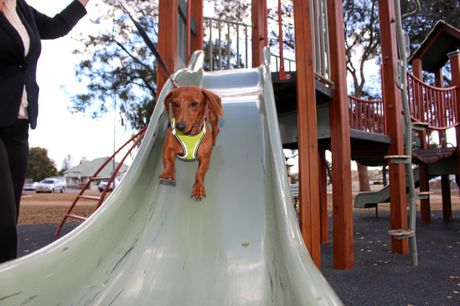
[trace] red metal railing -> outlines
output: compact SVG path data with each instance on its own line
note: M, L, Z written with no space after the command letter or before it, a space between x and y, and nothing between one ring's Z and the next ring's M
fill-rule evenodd
M378 133L382 134L386 133L386 128L384 112L384 103L380 100L366 100L358 98L353 96L349 96L349 104L350 126L351 128L360 130L372 133Z
M412 120L422 122L428 123L428 128L432 130L445 130L454 127L458 124L457 119L456 92L456 88L455 86L443 88L431 86L425 83L410 73L407 73L409 106Z
M87 217L82 216L71 213L80 199L85 199L94 200L98 203L95 206L95 210L101 206L104 202L106 196L110 186L114 186L113 183L121 167L128 156L133 150L135 148L139 146L146 132L147 128L148 127L144 127L137 133L133 136L114 152L112 156L106 159L106 160L96 171L86 184L81 190L76 197L63 217L61 222L58 226L55 233L56 236L60 236L62 230L65 223L68 219L76 219L82 221L86 220ZM92 183L96 180L101 179L98 175L108 164L110 162L115 161L115 158L126 146L127 148L130 143L131 145L123 156L119 164L116 168L111 175L107 184L100 196L83 195L87 191Z
M431 86L425 83L410 73L407 73L407 91L412 121L428 123L428 129L433 130L445 130L457 126L457 107L456 103L457 95L455 86L443 88ZM372 133L386 133L384 110L384 103L380 100L364 100L353 96L349 96L350 127Z

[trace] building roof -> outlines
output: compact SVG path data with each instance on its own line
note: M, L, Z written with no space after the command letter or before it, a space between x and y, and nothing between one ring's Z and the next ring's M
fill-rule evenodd
M93 176L96 172L103 164L109 157L100 157L102 158L97 158L91 161L84 161L79 165L73 168L69 169L64 172L65 177L89 177ZM100 177L107 177L111 176L114 167L112 162L109 162L98 175ZM121 167L119 172L122 173L126 172L129 166L123 164ZM115 169L120 164L117 162L115 164Z
M439 20L427 36L420 46L411 57L409 61L410 62L417 58L422 59L422 70L430 72L435 72L444 66L448 60L448 54L457 50L460 45L460 30L442 20Z

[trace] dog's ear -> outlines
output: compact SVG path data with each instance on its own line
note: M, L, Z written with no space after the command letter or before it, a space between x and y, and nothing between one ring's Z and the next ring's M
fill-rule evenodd
M224 115L224 111L222 106L221 103L221 99L219 96L212 92L208 90L204 89L202 89L202 92L207 99L210 110L214 111L216 114L216 115L221 117Z
M170 112L170 101L171 103L170 99L172 95L173 91L172 91L167 94L167 95L164 99L164 107L169 116L171 115Z

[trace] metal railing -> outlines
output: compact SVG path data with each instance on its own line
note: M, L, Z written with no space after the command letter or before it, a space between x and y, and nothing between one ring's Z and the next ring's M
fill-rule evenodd
M205 61L204 68L209 71L239 68L247 68L252 66L251 44L252 38L252 26L241 22L231 21L208 17L204 18L205 26L204 41ZM312 3L312 16L311 20L314 31L313 36L315 77L327 84L331 84L330 75L330 62L329 37L326 0L310 0ZM285 71L296 71L295 60L284 58L283 62ZM280 65L280 56L272 53L272 71L275 72L279 71Z
M296 71L296 61L288 58L283 58L284 68L286 72L289 72ZM274 69L273 71L279 71L280 67L280 56L276 55L272 53L271 56L271 60L270 62Z
M329 34L328 23L328 16L326 0L311 0L312 10L311 22L312 20L313 37L314 59L315 76L326 83L331 83L330 68Z
M205 61L204 68L209 71L218 70L225 70L237 68L246 68L250 67L251 32L251 25L238 22L230 21L207 17L205 17L204 49L205 55Z

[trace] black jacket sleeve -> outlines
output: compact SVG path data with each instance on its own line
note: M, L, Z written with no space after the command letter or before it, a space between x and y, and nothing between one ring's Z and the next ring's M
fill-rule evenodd
M68 5L63 11L53 17L49 17L39 12L33 8L31 8L35 17L36 24L40 34L40 39L53 39L61 37L67 34L77 23L82 17L86 15L86 9L79 1L75 0Z

